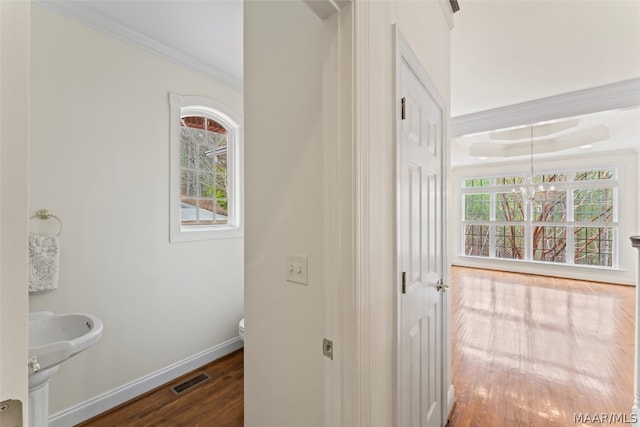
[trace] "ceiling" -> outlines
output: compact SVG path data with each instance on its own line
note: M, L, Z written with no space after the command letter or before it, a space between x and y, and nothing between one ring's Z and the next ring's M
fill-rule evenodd
M517 160L529 159L532 151L538 160L552 157L582 155L609 152L616 150L633 149L638 150L640 146L640 107L635 107L589 114L529 125L468 135L452 138L451 149L452 166L463 166L507 162Z
M640 77L640 0L597 0L593 1L557 0L461 0L451 38L451 112L454 117ZM235 88L242 89L243 0L34 0L35 3L149 50ZM590 128L601 126L601 136L606 131L610 137L591 143L593 150L612 150L637 145L640 137L640 117L637 109L579 118L577 125L549 135L545 142L535 138L536 152L573 154L587 149L579 149L591 135ZM487 161L508 161L526 156L527 140L522 138L494 140L487 134L452 139L452 164L459 165L478 163L480 157L487 157Z
M640 0L617 1L613 0L536 0L532 1L514 0L491 1L487 0L460 0L461 9L455 16L455 24L451 37L451 113L453 117L537 99L640 77Z
M243 0L34 0L34 3L90 26L98 30L158 54L170 60L237 89L242 89L243 67Z
M597 1L520 1L463 0L457 14L451 42L451 112L453 117L465 115L600 86L640 77L640 1L601 0ZM636 108L570 118L551 124L545 123L533 126L536 159L561 155L566 156L631 148L639 149L640 143L640 110ZM452 139L452 162L454 166L526 160L530 152L530 125L514 131L490 132Z

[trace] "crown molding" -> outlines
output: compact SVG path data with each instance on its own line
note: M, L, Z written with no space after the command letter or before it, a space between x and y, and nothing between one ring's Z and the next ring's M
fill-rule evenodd
M243 80L219 69L177 49L171 47L152 38L142 34L128 26L106 16L82 2L74 1L56 1L34 0L34 4L48 10L66 17L82 24L86 25L95 30L111 36L151 53L159 56L185 68L203 75L208 78L242 92Z
M640 105L640 78L636 78L601 86L572 92L513 105L460 116L453 117L451 121L451 138L469 134L507 128L517 126L605 111L632 107Z
M447 22L449 29L452 30L454 26L454 13L458 10L454 10L454 3L451 2L451 0L439 0L440 5L445 19ZM457 1L455 3L457 6Z
M324 19L330 16L352 2L351 0L303 0L304 2L319 18Z

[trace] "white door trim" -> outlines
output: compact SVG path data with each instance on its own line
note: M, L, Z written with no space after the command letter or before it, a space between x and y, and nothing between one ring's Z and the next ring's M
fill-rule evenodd
M358 375L356 360L356 337L355 262L355 182L354 123L352 119L354 111L354 72L352 66L342 64L352 64L353 40L353 4L345 4L342 8L323 19L331 29L331 45L323 70L323 119L324 221L325 239L333 243L324 247L325 272L325 337L333 341L333 359L324 358L324 398L325 406L324 425L339 427L356 426L357 408L353 401Z
M370 387L371 383L370 338L371 329L370 314L370 281L371 271L370 218L372 213L370 179L371 175L369 138L370 118L369 108L370 98L369 58L370 40L369 1L354 2L355 64L354 90L355 102L354 118L355 122L355 157L354 161L355 203L355 285L354 289L355 305L355 334L354 381L352 418L353 426L366 427L371 425L371 398Z
M28 387L27 378L28 340L28 310L27 273L28 247L27 243L28 223L28 149L29 127L29 97L30 15L31 5L29 1L12 2L0 1L0 91L1 95L0 118L0 305L0 400L20 400L22 404L22 418L25 426L28 422Z

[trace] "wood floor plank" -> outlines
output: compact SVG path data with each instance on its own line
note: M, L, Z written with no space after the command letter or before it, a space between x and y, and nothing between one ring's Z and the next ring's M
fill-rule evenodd
M633 399L634 315L635 287L457 267L452 269L452 371L457 404L448 427L575 426L574 413L604 413L629 419ZM630 425L621 421L606 425Z
M238 350L156 389L138 398L78 425L78 427L117 427L129 426L133 427L170 426L201 426L242 427L244 422L243 385L243 350ZM193 377L195 373L205 371L211 378L177 396L168 388Z

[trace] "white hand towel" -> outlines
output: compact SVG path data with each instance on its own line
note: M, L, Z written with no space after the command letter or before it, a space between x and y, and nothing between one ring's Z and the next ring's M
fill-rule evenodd
M29 293L33 294L49 292L57 288L58 284L59 260L60 249L57 236L33 235L29 235Z

